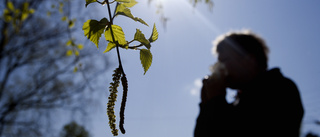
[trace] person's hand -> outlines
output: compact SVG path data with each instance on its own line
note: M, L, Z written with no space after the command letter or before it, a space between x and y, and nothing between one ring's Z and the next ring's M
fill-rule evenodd
M226 94L226 77L227 73L224 65L223 64L218 62L213 67L213 72L211 76L208 76L203 79L203 86L201 90L201 99L204 104L206 102L217 96L225 96Z

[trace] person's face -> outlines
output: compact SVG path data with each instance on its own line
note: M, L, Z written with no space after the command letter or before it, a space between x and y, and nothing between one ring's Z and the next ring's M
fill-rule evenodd
M257 72L256 65L256 64L253 57L244 53L240 53L240 51L233 48L227 45L223 45L225 46L221 47L218 56L218 60L223 63L225 64L228 73L227 78L227 83L228 87L232 88L237 89L244 87L254 78Z

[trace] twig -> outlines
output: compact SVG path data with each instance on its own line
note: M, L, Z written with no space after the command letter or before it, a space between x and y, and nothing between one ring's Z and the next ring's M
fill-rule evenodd
M106 0L107 4L108 10L110 21L110 29L113 42L116 43L116 47L117 53L119 64L119 68L120 68L123 75L125 75L122 65L120 54L119 49L119 45L115 40L113 31L112 27L113 23L113 21L110 8L109 2L110 1ZM118 2L117 4L116 8L118 6Z
M119 43L115 41L114 34L112 29L113 21L114 18L111 16L111 12L110 7L108 0L106 0L108 9L109 16L110 22L110 29L113 42L116 43L116 47L117 53L119 64L119 68L122 74L121 81L123 88L123 95L121 104L120 113L120 125L119 123L120 131L123 133L121 134L125 134L125 130L123 124L124 126L124 113L126 101L127 100L128 84L127 80L126 75L124 72L122 65L119 49ZM116 12L117 7L119 3L117 3L115 10L115 11ZM117 13L115 13L113 14L115 15Z

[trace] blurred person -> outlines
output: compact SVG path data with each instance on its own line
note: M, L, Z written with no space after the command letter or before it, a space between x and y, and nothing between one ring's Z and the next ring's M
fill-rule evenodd
M275 68L268 70L268 55L269 50L262 38L248 30L237 32L230 32L220 36L215 40L213 50L217 56L218 60L216 64L212 67L212 74L203 79L203 86L201 90L201 95L200 112L196 122L194 137L243 137L259 137L263 136L270 137L278 136L297 137L300 135L300 127L304 112L300 97L299 91L293 81L283 76L279 68ZM237 89L237 95L235 101L229 104L226 100L226 88Z

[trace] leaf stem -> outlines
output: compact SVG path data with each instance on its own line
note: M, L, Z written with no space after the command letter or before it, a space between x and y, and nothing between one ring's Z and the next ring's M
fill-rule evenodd
M117 1L115 0L111 2L108 3L111 4L115 2ZM106 0L106 1L107 1L108 0Z
M129 44L135 41L134 39L129 42L127 43Z
M107 4L108 10L110 21L110 29L113 42L114 42L116 43L116 47L119 64L119 67L123 75L125 75L122 65L120 54L119 49L119 45L115 40L113 33L112 24L113 26L113 19L111 13L109 2L110 1L106 0ZM117 4L116 8L118 6L118 2Z
M100 4L104 4L105 2L106 1L102 2L101 2L97 0L96 2Z
M142 44L140 44L136 46L130 46L127 48L132 49L136 49L144 45Z

